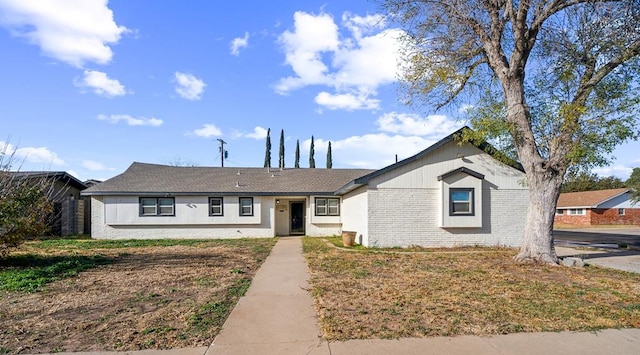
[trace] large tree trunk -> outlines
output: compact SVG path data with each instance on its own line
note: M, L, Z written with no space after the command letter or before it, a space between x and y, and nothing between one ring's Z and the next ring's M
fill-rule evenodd
M507 121L513 124L514 142L521 162L526 172L530 198L528 211L521 250L515 258L518 262L552 264L558 264L558 259L554 249L552 232L556 207L566 167L557 162L553 164L540 156L531 126L530 112L524 98L524 89L521 78L512 78L505 86L505 102L507 106Z
M519 253L514 259L520 262L531 263L558 264L558 259L555 252L553 235L552 235L555 211L562 181L562 176L550 171L546 172L535 169L532 171L527 172L527 178L530 198L527 218L524 233L523 243Z

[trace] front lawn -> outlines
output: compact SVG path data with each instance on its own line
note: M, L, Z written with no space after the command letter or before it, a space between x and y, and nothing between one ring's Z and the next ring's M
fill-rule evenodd
M596 267L574 268L544 266L518 265L511 259L518 251L506 249L465 249L454 251L383 253L372 250L347 251L329 246L326 241L318 238L304 238L305 255L310 266L312 289L324 338L331 340L467 335L489 335L506 333L572 330L581 331L607 328L640 327L640 275Z
M150 240L108 241L86 240L54 240L27 242L16 253L0 261L0 353L29 353L71 351L137 350L151 348L162 349L210 345L239 298L245 293L255 273L269 253L277 239L242 239L238 240Z

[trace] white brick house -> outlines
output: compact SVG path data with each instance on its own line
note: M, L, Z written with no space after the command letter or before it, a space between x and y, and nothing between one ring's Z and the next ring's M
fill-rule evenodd
M486 144L476 146L469 143L460 144L455 138L458 131L412 157L354 180L336 192L343 198L343 229L358 232L356 241L366 246L413 246L446 247L470 245L505 246L521 246L529 199L523 171L498 161L489 153L494 149Z
M157 238L218 238L269 237L289 235L323 236L340 234L344 230L357 232L358 242L366 246L427 246L489 245L520 246L528 203L528 191L524 184L524 172L493 159L489 145L460 144L455 139L457 131L418 154L380 170L346 169L284 169L246 168L181 167L134 163L124 173L84 191L92 199L92 237L100 239Z

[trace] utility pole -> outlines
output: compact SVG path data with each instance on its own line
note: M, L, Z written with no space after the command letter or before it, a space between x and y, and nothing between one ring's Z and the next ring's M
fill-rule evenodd
M221 155L221 167L224 167L224 160L227 156L228 158L228 150L227 152L224 148L224 145L228 143L223 140L224 139L217 139L217 140L220 144L219 150Z

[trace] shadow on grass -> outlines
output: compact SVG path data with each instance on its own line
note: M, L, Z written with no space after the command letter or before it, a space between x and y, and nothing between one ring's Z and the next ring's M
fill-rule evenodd
M15 291L29 293L39 291L48 283L77 275L81 272L98 266L112 263L116 260L100 255L86 256L81 255L61 256L46 256L30 254L14 255L0 260L0 290L11 291Z

